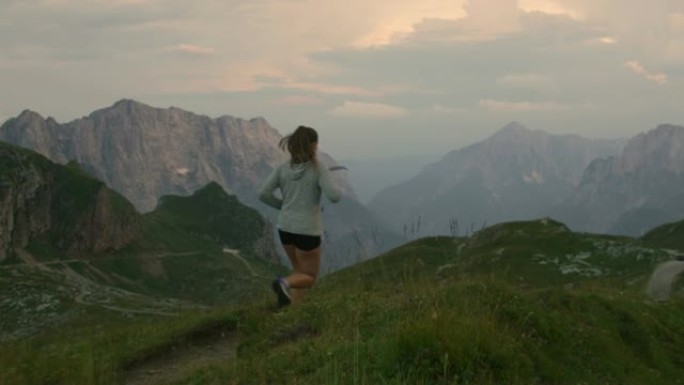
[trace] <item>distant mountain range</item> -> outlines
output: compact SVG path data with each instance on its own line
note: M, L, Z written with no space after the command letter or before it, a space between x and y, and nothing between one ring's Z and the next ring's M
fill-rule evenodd
M447 234L454 232L465 233L483 225L512 220L530 219L546 215L549 208L560 204L572 194L585 169L594 159L618 153L625 141L619 140L592 140L570 135L559 136L528 129L514 121L503 128L488 139L446 154L439 162L428 165L415 177L397 185L384 189L369 204L369 208L387 223L394 225L396 231L418 232L422 235Z
M486 140L446 154L439 162L427 166L415 177L379 192L368 206L397 231L419 232L424 235L471 232L486 224L550 216L563 222L576 231L638 236L659 225L684 219L684 127L666 124L628 140L598 140L566 135L561 136L528 129L514 121Z
M273 168L288 157L278 147L281 135L262 118L247 120L226 116L214 119L173 107L167 109L155 108L133 100L124 99L107 108L98 110L85 117L63 124L28 110L5 122L0 128L0 139L35 151L58 163L76 162L84 170L130 200L140 212L153 211L161 196L172 194L187 196L213 181L273 222L277 213L257 200L257 189ZM345 193L345 198L340 205L326 205L323 219L326 226L326 242L329 258L324 259L324 269L332 270L371 256L400 242L399 236L386 228L358 201L344 171L334 173ZM319 153L321 161L330 167L338 164L326 153Z
M326 247L329 257L323 266L327 272L370 257L407 239L420 236L455 233L464 234L488 224L550 216L568 224L573 230L638 235L657 225L678 220L684 216L683 127L666 124L632 139L602 140L569 135L554 135L512 122L484 141L447 153L437 162L427 165L413 177L378 192L366 207L359 201L345 171L335 173L348 198L338 205L326 204L324 214ZM277 213L256 200L256 190L273 167L287 157L277 146L282 136L262 118L246 120L225 116L214 119L177 108L159 109L131 100L122 100L109 107L96 111L86 117L62 124L28 110L4 123L0 129L0 139L37 151L60 164L75 161L83 169L126 197L142 212L153 210L160 196L168 194L189 195L212 180L273 222ZM325 153L320 153L321 160L329 167L339 163ZM345 165L360 166L352 160L345 160Z
M110 107L98 110L85 117L61 125L51 118L44 118L36 112L25 110L20 115L5 122L0 129L0 139L35 151L60 164L75 160L89 173L128 198L142 213L153 210L160 196L168 194L188 195L211 181L216 181L228 191L248 201L255 201L254 191L275 164L283 159L283 153L275 150L281 136L263 119L244 120L226 116L213 119L176 108L159 109L131 100L121 100Z
M684 219L684 127L664 124L652 130L638 135L631 139L620 153L614 156L595 160L587 167L577 188L555 213L557 217L573 228L590 232L604 232L629 235L641 235L658 225Z

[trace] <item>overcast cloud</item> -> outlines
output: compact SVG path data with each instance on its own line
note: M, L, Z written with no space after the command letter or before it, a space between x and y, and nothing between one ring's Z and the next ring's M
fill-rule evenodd
M596 137L631 136L665 122L684 125L684 0L420 0L331 1L273 0L3 0L0 25L0 119L15 116L27 108L65 122L128 97L158 107L176 106L212 116L229 115L247 118L262 116L284 134L303 123L320 129L322 148L339 158L442 152L485 138L513 119L531 128Z

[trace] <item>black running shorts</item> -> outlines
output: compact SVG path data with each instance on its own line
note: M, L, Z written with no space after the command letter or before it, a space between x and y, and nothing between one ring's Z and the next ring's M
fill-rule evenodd
M305 251L309 251L318 248L321 244L321 236L315 236L299 234L292 233L280 230L278 230L279 236L283 245L294 245L298 249Z

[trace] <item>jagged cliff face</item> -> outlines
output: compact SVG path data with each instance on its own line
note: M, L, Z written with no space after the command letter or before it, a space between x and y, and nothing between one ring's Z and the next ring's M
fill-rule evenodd
M189 195L211 182L217 182L227 191L250 203L255 203L255 192L268 174L278 164L288 157L277 145L283 137L262 118L246 120L225 116L213 119L176 108L159 109L131 100L121 100L111 107L96 111L86 117L61 125L50 118L45 119L35 112L26 110L16 118L8 120L0 130L0 139L35 151L58 163L77 162L89 173L128 198L142 212L152 211L159 197L169 194ZM336 173L348 197L354 198L353 190L342 173ZM328 154L319 153L321 161L329 166L337 164Z
M31 242L43 239L60 249L67 255L82 257L120 248L130 243L138 236L140 228L139 217L134 208L121 197L101 183L81 174L79 170L56 165L37 154L0 142L0 261L14 255L14 250L28 246Z
M638 135L630 140L619 155L603 159L597 159L587 168L577 189L563 206L559 216L575 229L594 232L606 232L630 235L639 235L662 223L680 220L684 215L684 127L671 125L660 125L654 130Z
M88 207L84 214L76 218L72 225L55 228L57 234L62 234L56 243L57 246L66 250L68 254L83 256L90 254L98 254L108 251L117 250L129 244L140 236L140 218L134 207L121 196L101 183L94 195L93 201ZM56 204L64 204L63 200ZM65 210L56 209L57 212Z
M663 172L670 172L678 174L684 173L684 127L672 125L664 124L651 131L640 134L629 141L615 163L614 174L626 174L635 172L640 173L647 173L655 171Z
M461 233L471 226L480 226L484 223L491 224L503 221L527 219L547 215L546 210L569 196L580 179L584 169L596 157L617 153L622 145L621 141L590 140L576 136L558 136L528 129L517 123L511 123L486 140L446 154L439 162L428 166L413 179L380 192L370 203L370 207L389 223L393 223L411 229L418 226L420 220L421 234L447 234L452 230L449 225L451 220L458 220Z
M225 116L213 119L176 108L154 108L132 100L122 100L110 107L93 112L89 116L64 124L59 124L50 118L46 119L34 112L24 111L16 118L8 120L0 129L0 139L34 150L59 163L75 161L82 165L83 169L126 197L142 212L150 212L156 207L158 199L165 195L189 195L211 182L216 182L228 192L234 194L244 203L255 208L273 222L278 213L257 201L257 189L274 167L289 157L277 145L283 137L262 118L246 120ZM345 205L326 205L323 220L328 231L327 235L333 247L344 248L334 266L346 266L358 260L358 238L368 239L372 236L371 231L391 237L363 206L352 215ZM334 175L344 191L346 199L355 201L356 197L344 171L336 171ZM319 160L328 166L337 165L336 161L327 154L319 152ZM375 255L378 247L364 250L366 256ZM385 248L396 244L398 239L384 242Z
M30 165L14 172L9 172L15 165L24 163L23 159L25 155L21 152L11 147L0 144L0 158L2 170L0 174L0 223L0 261L12 256L14 248L26 246L31 238L46 231L50 228L51 220L50 210L51 204L51 187L54 182L50 176L45 174L34 165Z
M242 197L249 196L273 166L283 158L282 152L275 150L281 136L262 119L244 120L226 116L216 119L200 116L177 108L157 109L129 100L123 100L108 108L96 111L85 117L60 126L50 118L46 120L35 113L26 110L17 118L7 122L0 131L0 139L34 150L59 163L65 163L74 160L84 166L88 172L128 198L142 212L152 211L159 196L169 194L188 195L212 181L216 181L229 191Z

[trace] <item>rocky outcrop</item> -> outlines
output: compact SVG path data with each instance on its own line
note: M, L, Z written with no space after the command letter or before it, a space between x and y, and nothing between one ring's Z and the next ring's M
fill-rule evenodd
M54 182L49 175L44 175L37 164L25 161L26 153L7 145L0 144L0 203L0 261L12 256L14 248L26 246L32 238L47 231L51 225L51 187Z
M132 205L117 193L107 188L104 184L85 175L74 164L69 167L56 165L38 154L0 142L0 260L11 257L16 249L26 247L33 241L44 241L58 248L68 255L82 257L120 248L135 240L140 231L139 217Z
M77 255L99 254L108 251L117 250L129 244L140 236L140 217L133 206L117 193L108 188L101 183L95 192L93 201L75 221L73 225L57 228L55 232L63 235L56 243L57 246L66 250L68 254Z

